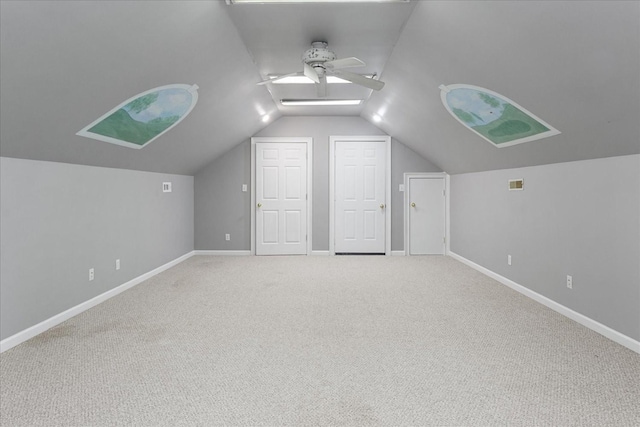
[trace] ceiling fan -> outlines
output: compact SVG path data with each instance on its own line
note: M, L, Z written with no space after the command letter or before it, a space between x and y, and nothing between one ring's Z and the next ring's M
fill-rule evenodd
M263 81L257 84L260 85L276 81L290 76L303 75L307 77L316 83L318 93L318 97L325 97L326 93L327 75L333 75L350 82L356 84L378 91L384 87L384 82L343 70L344 68L361 67L366 65L363 61L354 57L339 59L333 51L329 50L327 42L321 41L314 41L311 45L312 47L305 51L302 58L304 68L302 73L298 72L285 75Z

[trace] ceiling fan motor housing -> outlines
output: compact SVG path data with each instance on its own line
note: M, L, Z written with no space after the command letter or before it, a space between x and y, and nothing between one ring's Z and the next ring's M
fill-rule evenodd
M313 67L321 76L321 73L324 74L325 68L323 64L326 62L333 61L337 58L336 54L332 51L328 49L328 43L320 41L312 42L312 47L305 51L302 57L303 61Z

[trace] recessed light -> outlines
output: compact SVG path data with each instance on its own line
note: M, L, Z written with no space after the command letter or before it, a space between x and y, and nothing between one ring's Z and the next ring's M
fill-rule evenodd
M338 106L359 105L362 101L358 99L340 99L308 100L302 100L286 99L282 99L280 103L284 106Z
M373 120L376 122L380 122L382 119L380 115L376 114L373 115Z
M270 118L269 115L265 115L262 117L262 121L265 123L268 122L269 118Z

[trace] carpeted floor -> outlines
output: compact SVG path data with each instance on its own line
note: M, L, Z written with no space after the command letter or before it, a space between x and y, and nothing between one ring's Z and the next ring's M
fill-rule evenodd
M258 425L443 426L530 425L569 426L640 426L640 356L447 257L226 257L194 256L181 264L7 352L0 355L0 420L2 426L167 426Z

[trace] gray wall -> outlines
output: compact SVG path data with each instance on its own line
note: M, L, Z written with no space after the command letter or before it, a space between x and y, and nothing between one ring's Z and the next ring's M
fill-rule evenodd
M4 339L156 268L193 250L193 177L8 158L1 157L0 162L0 339ZM172 181L172 193L162 193L163 181ZM89 283L87 271L95 268L95 279ZM121 259L121 270L115 271L115 259Z
M460 255L509 279L636 340L640 339L640 197L640 155L618 157L496 171L456 175L451 176L451 250ZM524 178L524 191L507 191L507 181L516 178ZM573 291L566 287L566 275L573 275ZM507 265L507 254L512 254L512 266Z
M195 201L195 250L250 250L250 198L251 192L250 175L250 141L245 141L220 157L198 172L194 177ZM247 184L247 192L242 192L242 184ZM230 234L230 241L225 241L225 234Z
M240 194L242 183L250 184L250 145L248 140L241 144L197 173L195 179L195 248L203 250L250 250L250 191ZM342 117L324 116L282 117L258 133L255 137L313 137L313 250L329 250L329 137L335 135L385 135L382 131L364 119L352 116ZM397 190L405 172L437 172L441 170L399 142L392 139L392 250L403 250L403 195ZM230 233L232 238L229 243L224 240L224 233Z

